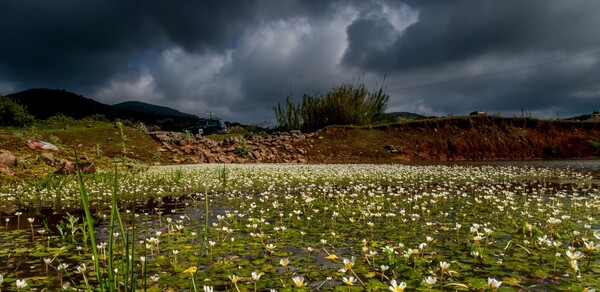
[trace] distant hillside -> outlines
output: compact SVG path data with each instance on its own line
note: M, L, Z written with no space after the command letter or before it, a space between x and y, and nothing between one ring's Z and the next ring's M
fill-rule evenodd
M565 120L580 121L584 121L588 120L592 118L592 115L590 114L585 114L583 115L577 116L564 119Z
M96 114L101 114L114 119L118 114L113 107L76 94L65 90L43 89L30 89L24 91L8 95L12 99L16 102L26 107L29 113L38 119L46 119L59 113L68 116L79 119Z
M114 107L125 110L142 114L158 116L171 117L183 117L192 118L197 116L190 114L184 113L174 109L168 107L160 106L142 102L136 101L128 101L112 105Z
M181 112L171 108L133 101L121 103L113 106L101 103L77 94L63 90L47 89L30 89L16 93L7 96L16 102L26 107L28 112L36 118L42 120L58 114L62 114L68 116L78 119L94 115L103 115L112 120L117 118L134 122L141 122L151 125L155 125L164 130L175 131L179 131L194 125L199 119L197 116Z
M385 113L385 117L388 119L398 119L398 118L402 119L419 120L428 118L428 117L421 115L409 112L392 112L388 113Z

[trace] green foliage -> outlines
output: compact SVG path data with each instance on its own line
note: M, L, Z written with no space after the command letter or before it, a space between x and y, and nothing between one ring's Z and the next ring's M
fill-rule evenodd
M241 145L235 150L235 154L240 157L246 157L249 155L250 151L250 149L245 139L243 138L241 138Z
M0 97L0 126L9 126L22 127L31 125L35 122L35 118L27 112L26 108L20 104L7 97Z
M186 140L193 140L195 139L194 134L193 134L188 130L184 130L183 133L183 138Z
M124 130L124 126L122 122L121 121L117 121L116 123L116 127L119 129L120 133L121 140L122 150L123 157L126 157L128 153L127 145L128 137L125 135Z
M223 166L219 171L218 175L220 183L223 188L226 187L228 178L228 171L224 164Z
M97 158L99 158L103 156L104 152L102 149L100 144L96 144L92 149L92 151Z
M110 121L105 115L101 114L95 114L88 117L86 118L89 119L92 121L104 122L108 122Z
M587 141L590 146L594 149L599 149L600 147L600 142L593 140L589 140Z
M76 120L75 119L69 116L67 116L61 113L59 113L55 115L50 117L46 120L49 124L59 124L72 123Z
M239 125L236 125L228 127L228 130L229 134L242 135L246 134L249 132L246 128Z
M141 122L137 124L136 129L137 130L143 133L148 133L148 129L147 128L143 122Z
M328 125L368 125L384 118L384 114L389 100L389 95L385 93L383 87L372 91L367 90L364 83L359 84L343 84L334 88L326 94L304 95L301 104L294 104L288 95L285 105L278 104L274 109L276 116L278 127L287 130L295 130L299 129L309 131L320 129Z

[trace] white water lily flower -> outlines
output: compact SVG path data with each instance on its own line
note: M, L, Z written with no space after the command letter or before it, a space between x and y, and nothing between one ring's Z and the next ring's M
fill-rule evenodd
M80 274L84 274L87 270L87 268L85 264L86 263L82 263L81 265L77 267L77 271L76 272Z
M17 289L19 289L23 288L27 286L27 284L26 280L17 279L15 283Z
M293 282L295 283L296 287L300 288L305 285L304 280L304 278L300 276L296 276L292 278Z
M572 252L569 250L566 251L566 256L570 258L572 260L577 260L581 258L582 258L582 256L581 252L578 251Z
M502 281L499 281L493 278L488 278L488 287L492 290L497 289L502 283Z
M593 252L599 249L600 249L600 244L596 245L595 246L594 241L589 241L584 243L587 249L589 252Z
M436 277L428 276L427 278L423 279L423 283L424 281L428 287L432 287L437 281L437 278Z
M230 275L228 276L232 283L235 284L238 282L239 278L238 276L234 274L235 275Z
M391 286L389 286L389 290L393 292L403 292L406 287L407 286L405 282L401 282L399 285L395 279L393 280L390 281Z
M343 261L344 265L344 269L347 270L351 270L354 265L355 261L355 257L353 256L352 255L351 259L344 258Z
M354 284L355 280L356 279L352 276L351 276L348 278L344 276L343 279L342 279L345 284L352 286Z
M251 275L252 280L256 282L259 280L262 275L262 273L252 272Z

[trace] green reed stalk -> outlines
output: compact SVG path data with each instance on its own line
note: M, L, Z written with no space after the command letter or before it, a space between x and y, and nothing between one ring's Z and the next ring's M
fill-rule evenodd
M135 208L136 198L135 193L134 191L131 206L132 204L131 221L132 232L131 243L131 256L125 259L129 262L129 266L131 275L131 282L130 291L133 292L135 291L135 267L134 263L135 259Z
M146 263L148 259L146 243L143 246L143 251L145 260L143 261L142 266L143 286L144 292L148 291L147 290L147 265ZM146 228L144 238L148 238L148 231Z
M111 286L111 292L117 289L118 282L116 279L114 272L113 250L115 217L119 224L120 231L123 238L126 251L128 251L128 242L129 242L127 234L125 233L125 229L121 215L119 210L117 198L118 188L118 168L115 162L115 173L113 185L112 197L111 216L109 240L109 252L110 256L109 263L109 278L113 284ZM122 270L124 271L124 275L127 275L128 267L128 257L127 253L125 260L121 264ZM125 288L127 286L127 277L124 277Z
M204 233L204 237L203 239L201 251L198 259L196 271L192 277L192 279L195 279L200 269L201 259L202 261L202 256L204 253L206 249L206 245L208 241L209 215L209 209L208 192L206 188L205 189L205 197L204 195L205 203L205 212ZM197 292L196 287L194 284L194 291Z
M111 213L109 229L109 238L108 247L109 251L108 272L109 282L114 284L114 272L113 253L114 231L115 218L118 211L117 199L118 169L115 163L115 172L113 185L112 198ZM114 285L109 285L111 292L113 292L115 289Z
M92 244L92 248L94 257L94 264L96 273L96 277L98 281L101 291L104 291L104 284L101 277L98 253L97 248L95 241L95 236L93 220L90 211L88 201L87 193L84 184L82 172L79 163L76 148L74 148L74 151L77 169L77 176L79 184L80 190L80 194L85 213L86 220L88 228L88 232Z

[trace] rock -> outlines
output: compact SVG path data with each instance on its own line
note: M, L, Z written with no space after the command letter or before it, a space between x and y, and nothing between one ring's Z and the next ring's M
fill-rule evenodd
M70 162L71 161L65 159L61 159L59 162L60 164L59 168L54 172L57 174L72 174L76 173L76 171L74 163Z
M64 159L63 159L59 161L60 165L59 168L54 172L57 174L75 174L76 172L76 167L74 163L68 160ZM95 173L96 171L95 165L91 162L87 161L85 161L79 164L82 172L86 174Z
M9 167L2 164L0 164L0 174L5 175L11 176L15 174L14 173Z
M387 145L383 147L385 148L384 149L389 151L391 153L397 153L401 151L397 150L395 146L391 145Z
M53 154L45 152L44 152L40 154L40 156L45 163L51 166L53 166L55 163L55 158Z
M233 159L231 157L227 156L220 156L216 159L219 161L223 163L229 164L227 163L232 163Z
M10 151L6 150L0 149L0 165L3 165L9 167L13 167L17 165L17 159Z
M96 172L96 168L94 164L92 162L86 161L80 164L81 169L83 173L88 174L94 173Z
M192 153L192 149L191 145L187 144L189 145L185 145L181 147L181 149L184 153L189 155L190 154Z

